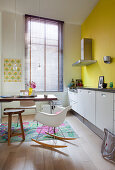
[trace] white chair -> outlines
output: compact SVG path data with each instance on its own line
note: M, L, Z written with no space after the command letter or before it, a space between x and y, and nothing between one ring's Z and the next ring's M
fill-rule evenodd
M64 121L66 117L67 112L72 108L70 106L63 108L65 107L59 107L57 106L54 111L54 114L50 114L42 112L38 112L35 117L35 121L36 120L42 124L49 127L54 127L54 134L55 132L55 128L60 126ZM33 141L44 146L48 147L59 148L66 147L68 146L58 145L52 145L48 144L32 139L32 141ZM64 140L73 140L76 138L72 138L60 137L53 134L51 134L48 132L45 133L47 134L55 138L55 139Z

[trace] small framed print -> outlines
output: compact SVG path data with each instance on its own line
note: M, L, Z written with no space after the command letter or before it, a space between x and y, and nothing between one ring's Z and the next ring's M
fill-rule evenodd
M103 88L104 78L104 76L99 76L99 79L98 88Z

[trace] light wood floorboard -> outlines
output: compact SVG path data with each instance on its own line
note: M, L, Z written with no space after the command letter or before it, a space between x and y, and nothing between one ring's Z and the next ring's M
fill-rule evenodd
M0 170L115 170L115 164L109 163L108 161L104 160L102 156L101 155L101 148L102 140L77 119L75 116L70 113L67 117L66 119L76 132L79 136L79 138L75 140L71 141L69 141L66 143L58 140L56 144L63 144L68 146L67 148L55 149L45 148L39 145L34 142L21 142L23 143L17 142L13 143L9 147L6 142L5 144L0 143ZM23 116L23 121L30 121L34 119L34 115L30 115L26 116ZM8 121L6 117L1 121L5 122ZM15 117L13 117L13 121L15 121L18 119ZM47 141L50 143L53 141Z

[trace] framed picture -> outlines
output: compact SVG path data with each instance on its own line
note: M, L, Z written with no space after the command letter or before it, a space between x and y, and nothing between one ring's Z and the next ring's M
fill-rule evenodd
M99 79L98 88L103 88L104 78L104 76L99 76Z

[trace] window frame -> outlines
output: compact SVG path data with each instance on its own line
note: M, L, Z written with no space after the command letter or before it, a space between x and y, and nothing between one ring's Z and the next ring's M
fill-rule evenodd
M27 47L27 36L26 38L27 34L27 22L28 22L27 20L29 17L31 22L31 19L36 19L52 22L57 23L58 27L58 90L54 91L55 90L51 91L52 90L48 91L46 89L46 73L44 76L44 90L42 91L36 90L39 92L63 92L63 27L64 21L61 21L53 19L47 18L36 16L25 14L25 57L27 57L27 51L26 53ZM29 62L30 66L30 72L29 70L30 78L29 76L30 81L29 81L30 83L32 81L31 76L31 37L30 39L30 64ZM25 63L25 83L26 81L25 85L25 87L27 83L26 79L27 81L26 74L27 69L26 66L26 61ZM45 58L44 62L46 60ZM61 69L60 67L61 64ZM61 74L61 79L60 77Z

